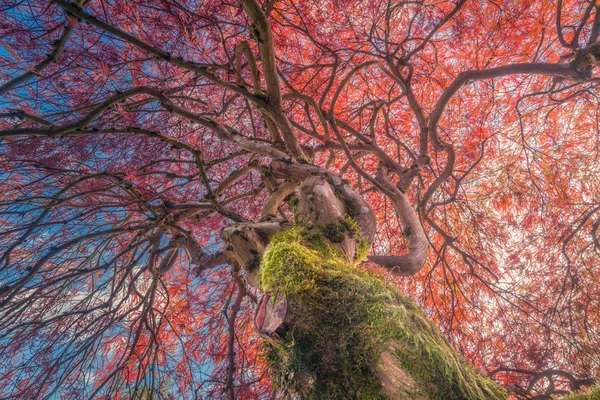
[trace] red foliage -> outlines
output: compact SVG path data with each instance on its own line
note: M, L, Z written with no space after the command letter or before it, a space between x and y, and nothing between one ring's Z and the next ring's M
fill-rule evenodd
M193 241L207 259L221 250L220 230L235 221L258 220L268 195L281 182L263 173L277 151L328 169L350 181L374 208L379 226L372 253L401 254L408 250L402 227L389 200L372 180L380 164L389 168L389 179L406 192L426 231L430 252L425 268L412 277L387 277L423 306L462 354L520 396L577 388L565 375L544 375L528 388L535 371L562 370L587 383L600 375L600 241L600 137L596 63L600 60L600 4L588 1L501 0L497 1L414 1L332 0L233 1L159 0L0 1L0 319L0 397L126 398L151 392L160 398L266 398L273 393L251 324L256 292L240 284L239 272L222 263L198 264L180 240ZM283 204L277 217L292 219L289 207ZM416 177L402 184L411 169Z

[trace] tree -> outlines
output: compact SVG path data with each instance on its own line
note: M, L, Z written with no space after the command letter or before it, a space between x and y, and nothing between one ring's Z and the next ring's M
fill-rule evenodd
M600 6L593 1L538 1L242 0L236 1L3 0L0 27L0 108L0 224L0 392L3 398L316 398L538 398L586 390L600 373L600 292L599 288L600 167L599 92L595 66L600 59Z

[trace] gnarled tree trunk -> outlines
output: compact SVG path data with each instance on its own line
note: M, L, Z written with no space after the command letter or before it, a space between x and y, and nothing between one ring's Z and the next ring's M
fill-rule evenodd
M337 177L322 171L312 170L314 166L293 164L294 171L288 171L289 165L274 165L272 173L280 173L302 184L284 183L265 207L272 208L286 197L295 211L295 224L275 220L266 213L262 222L236 225L225 229L222 236L228 244L226 251L229 260L243 268L247 282L258 288L262 294L255 317L255 328L264 339L264 349L275 384L301 398L346 399L506 399L504 390L477 371L453 349L422 311L396 289L356 266L364 259L373 239L375 222L371 209L364 200ZM403 274L413 273L423 266L427 252L424 242L424 234L403 193L387 182L383 171L377 179L390 193L409 240L409 254L402 256L381 256L372 258L396 273Z

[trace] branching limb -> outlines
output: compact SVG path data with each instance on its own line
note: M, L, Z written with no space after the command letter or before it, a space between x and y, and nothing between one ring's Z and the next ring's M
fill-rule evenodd
M201 274L204 270L210 269L223 264L227 264L227 259L221 251L211 255L206 254L198 242L190 236L182 235L178 235L172 240L172 245L181 248L185 250L191 262L196 265L193 272L197 275Z
M34 66L30 67L28 71L16 77L0 86L0 95L10 90L21 83L39 74L43 70L53 63L57 61L59 55L63 52L65 45L69 38L72 32L77 20L69 14L65 28L61 36L54 44L53 50L46 57L46 58ZM83 4L83 0L77 0L76 5L80 8Z

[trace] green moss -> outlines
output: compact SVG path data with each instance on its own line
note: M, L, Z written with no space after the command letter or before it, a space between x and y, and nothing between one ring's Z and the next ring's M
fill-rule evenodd
M346 230L345 226L340 223L334 222L330 222L326 224L322 231L325 238L329 240L334 243L339 243L346 239Z
M358 237L360 236L362 232L360 227L358 224L350 215L346 214L341 220L340 222L344 227L350 234L351 237Z
M295 193L291 193L286 199L286 201L292 212L295 213L299 199Z
M290 389L304 398L334 399L377 399L384 398L381 394L381 384L375 370L381 353L393 343L402 366L430 399L505 399L506 395L503 389L479 373L452 349L436 327L428 321L422 310L392 287L348 262L339 250L323 239L322 235L301 227L295 227L273 237L263 257L260 273L261 289L285 297L289 304L292 317L291 328L281 342L264 344L266 357L274 372L273 380L278 387Z
M575 393L562 398L562 400L600 400L600 385L598 385L593 387L588 391L590 392L582 393Z
M358 264L366 259L370 248L370 244L368 240L364 238L359 238L358 242L357 243L355 257L355 264Z

